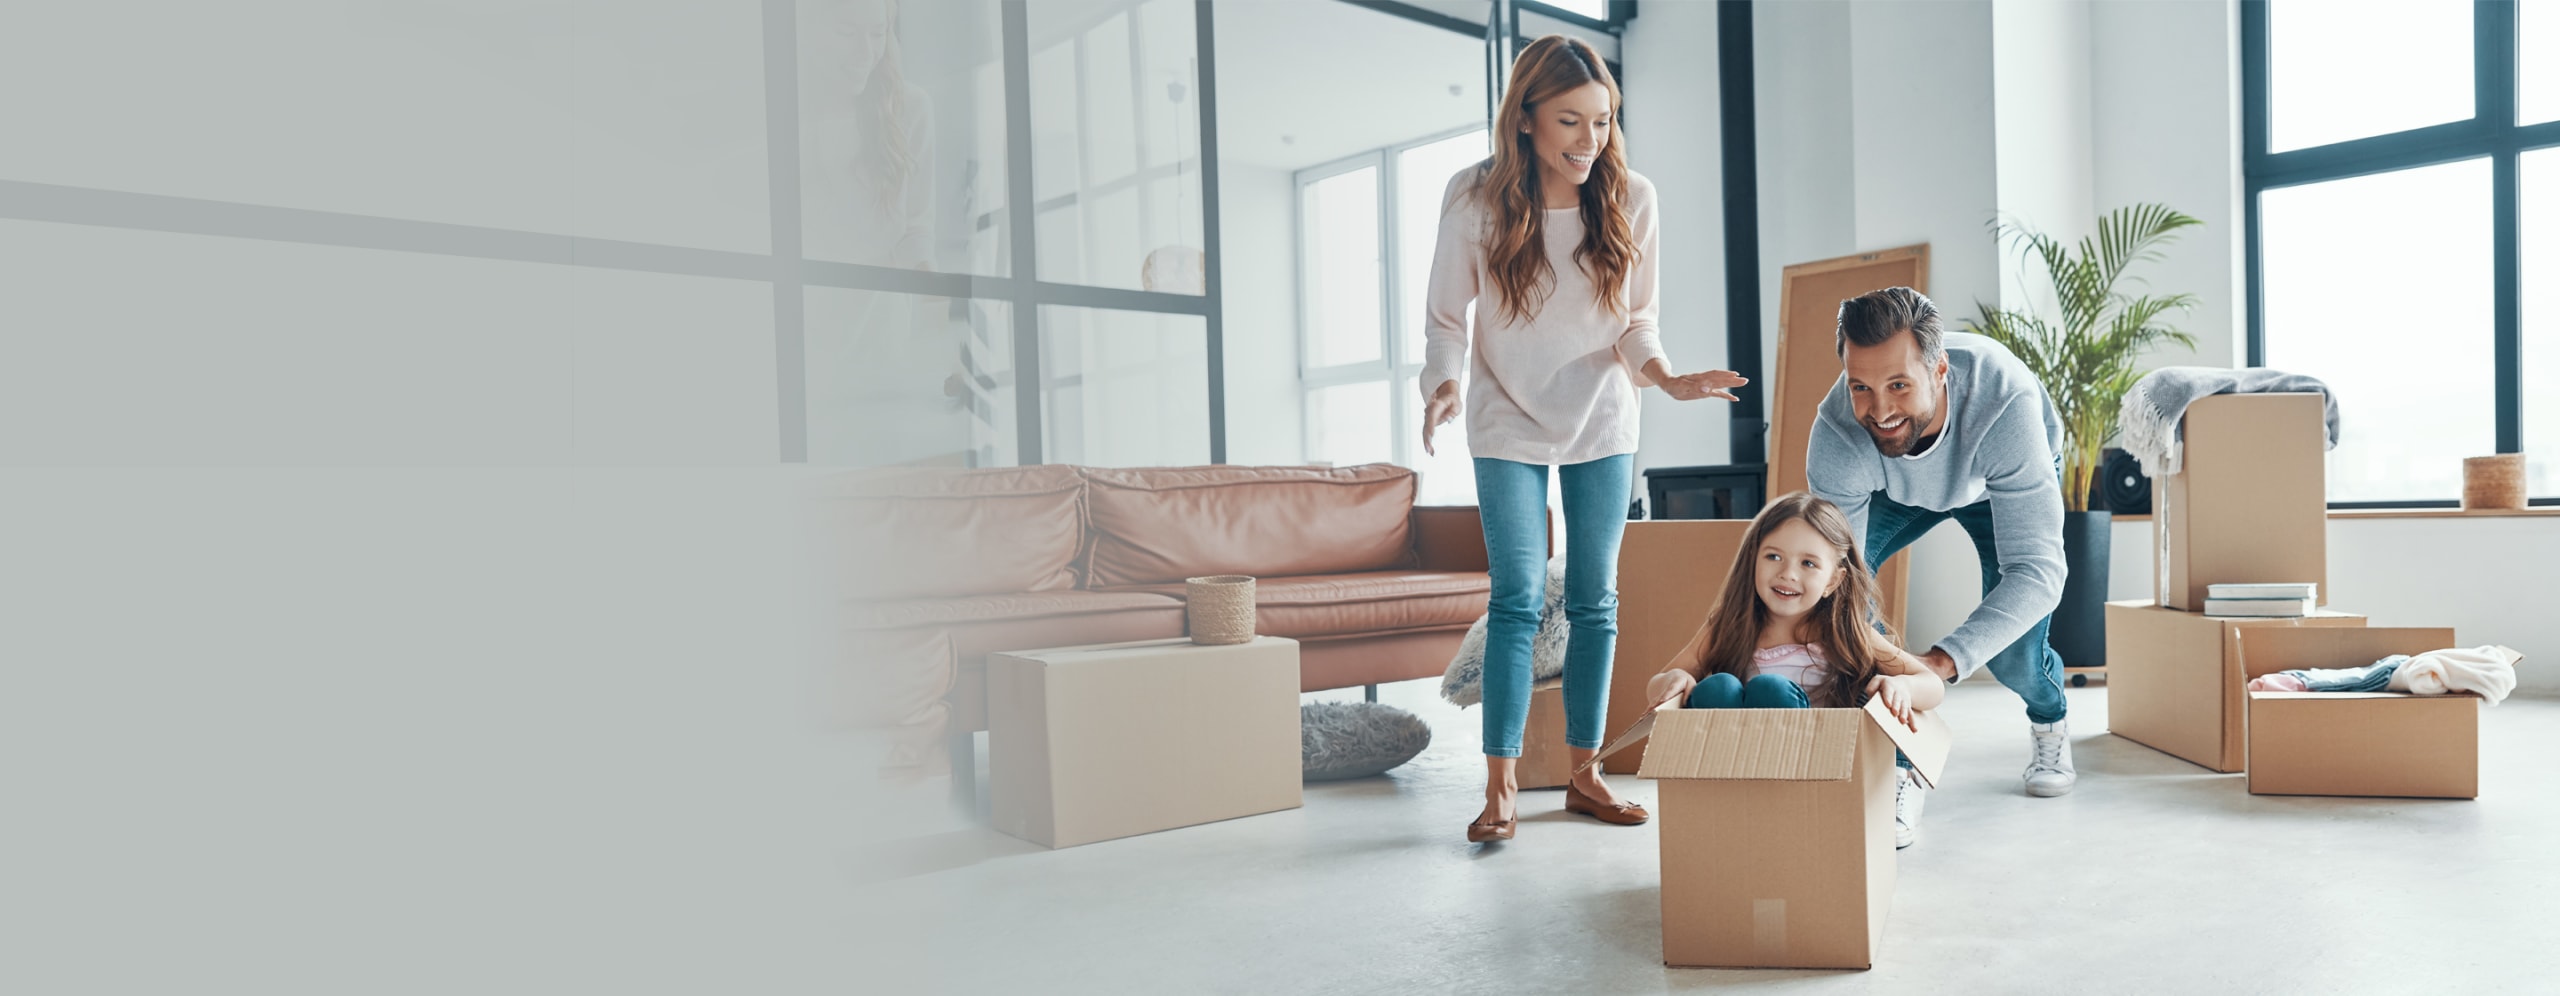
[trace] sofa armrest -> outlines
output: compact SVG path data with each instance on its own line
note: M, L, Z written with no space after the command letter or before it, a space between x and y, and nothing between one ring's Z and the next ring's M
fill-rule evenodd
M1489 560L1484 541L1479 509L1474 506L1415 506L1412 511L1412 532L1417 567L1426 570L1467 572L1489 571ZM1547 521L1548 551L1553 553L1555 520L1551 511Z

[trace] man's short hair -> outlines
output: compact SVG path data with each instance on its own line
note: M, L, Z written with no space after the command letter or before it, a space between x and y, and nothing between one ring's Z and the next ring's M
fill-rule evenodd
M1943 332L1938 310L1926 296L1909 287L1893 287L1869 292L1842 302L1837 315L1836 352L1844 358L1846 346L1852 344L1867 348L1881 345L1907 330L1915 337L1925 359L1934 362L1944 356Z

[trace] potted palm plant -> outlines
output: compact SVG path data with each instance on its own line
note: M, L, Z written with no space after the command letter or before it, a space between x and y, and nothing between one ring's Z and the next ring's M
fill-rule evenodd
M1967 329L1993 338L2014 353L2043 384L2063 426L2062 489L2066 509L2064 531L2068 578L2051 626L2051 644L2070 667L2099 667L2105 663L2104 605L2109 574L2111 513L2088 510L2091 488L2105 444L2114 434L2123 397L2139 376L2134 365L2146 349L2166 341L2194 348L2194 338L2162 320L2170 313L2187 311L2196 301L2194 294L2130 294L2117 288L2133 264L2161 260L2160 247L2176 239L2178 231L2203 222L2159 204L2140 204L2116 209L2098 220L2095 233L2072 246L2010 220L1993 222L1994 236L2020 254L2020 265L2040 262L2053 290L2054 314L2049 316L2028 308L1994 308L1976 304L1981 317L1967 323Z

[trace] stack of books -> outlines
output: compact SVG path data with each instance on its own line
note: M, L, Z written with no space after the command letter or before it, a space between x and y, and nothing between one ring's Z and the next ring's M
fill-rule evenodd
M2269 618L2308 617L2316 612L2317 583L2251 583L2247 584L2209 584L2203 613L2212 616Z

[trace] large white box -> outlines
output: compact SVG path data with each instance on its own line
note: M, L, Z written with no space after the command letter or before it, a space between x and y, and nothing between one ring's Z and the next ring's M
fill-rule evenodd
M1202 645L1179 639L993 654L987 658L992 821L999 831L1057 848L1287 809L1303 803L1297 642L1263 635L1241 645Z

